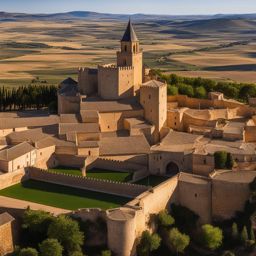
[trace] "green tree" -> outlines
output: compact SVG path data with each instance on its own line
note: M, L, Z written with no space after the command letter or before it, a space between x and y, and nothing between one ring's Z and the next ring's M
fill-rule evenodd
M142 236L139 244L137 248L137 252L139 256L147 256L151 254L149 253L159 248L161 241L161 239L158 234L153 234L151 235L148 231L144 231L142 234Z
M70 218L62 215L58 217L54 219L54 220L50 225L48 230L48 234L49 238L54 238L58 240L62 245L65 251L69 252L81 251L81 246L83 245L84 241L84 234L81 232L77 221L75 221Z
M173 217L169 214L168 214L167 210L165 210L161 211L158 215L158 219L159 225L164 227L168 227L173 225L175 221Z
M219 152L215 152L214 155L215 164L215 168L220 169L224 169L226 168L227 158L227 152L223 151L217 151Z
M25 248L21 249L20 254L19 252L19 256L38 256L38 253L36 249L28 247L29 248Z
M247 228L248 227L244 226L241 233L241 237L239 238L241 238L241 242L245 245L246 245L246 243L248 240L248 233Z
M40 255L43 256L62 256L63 248L59 242L55 239L46 239L39 245L40 251Z
M234 161L232 156L231 153L227 153L226 167L229 169L232 169L234 165Z
M186 96L193 97L194 95L194 90L192 86L190 85L185 84L181 83L182 84L178 84L178 88L179 94L188 95Z
M247 101L249 97L256 97L256 86L254 85L245 85L245 87L244 85L240 91L240 93L239 97L244 100Z
M207 248L211 250L214 250L218 248L222 245L223 235L223 233L221 229L208 224L206 224L202 226L202 234L201 236L203 245Z
M174 86L170 85L168 85L167 90L167 94L170 95L177 95L178 93L178 88Z
M232 234L232 239L235 241L237 241L239 237L239 235L237 223L234 222L232 225L232 232L231 236Z
M24 241L23 242L31 246L36 247L39 243L47 238L47 231L50 224L54 219L53 215L44 211L38 211L27 209L24 213L22 221L22 230L23 232L22 237Z
M194 96L197 98L202 98L200 99L206 98L207 94L207 92L203 86L198 86L200 87L196 87L194 90Z
M105 250L101 252L101 256L111 256L112 254L110 250Z
M172 228L169 233L169 242L173 251L178 255L178 253L183 253L187 246L189 245L190 241L190 237L188 235L184 234L183 234L176 228Z

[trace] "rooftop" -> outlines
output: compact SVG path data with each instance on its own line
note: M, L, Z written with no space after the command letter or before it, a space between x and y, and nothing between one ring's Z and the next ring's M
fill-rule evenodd
M5 212L1 214L0 215L0 226L1 226L8 223L13 221L15 220L9 213Z
M165 86L166 84L156 80L151 80L142 84L142 87L146 87L159 88L157 87Z
M121 40L121 41L126 42L130 42L139 41L135 32L131 21L129 20L127 27L123 36Z

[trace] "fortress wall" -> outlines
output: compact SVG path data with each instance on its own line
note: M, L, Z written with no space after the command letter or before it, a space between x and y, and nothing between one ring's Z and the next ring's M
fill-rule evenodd
M44 148L40 149L37 149L37 160L35 166L39 168L46 169L51 168L55 166L56 166L57 160L56 162L54 154L55 152L55 146L52 146Z
M57 154L59 155L55 155L59 166L71 167L80 168L84 167L85 165L86 157L82 156L61 154Z
M56 146L55 153L58 155L75 155L77 154L77 150L76 146Z
M193 173L196 174L204 176L208 176L213 170L214 172L215 165L214 161L214 157L209 155L207 155L193 154Z
M0 175L0 190L11 186L19 183L24 179L26 179L25 172L25 171L26 170L23 169L13 172Z
M78 147L78 155L81 156L99 156L99 147L93 147L95 148L89 147Z
M211 181L200 177L198 178L199 182L194 182L189 180L179 180L178 187L178 198L179 204L188 208L193 211L200 216L200 222L203 223L211 223ZM202 180L201 182L199 181Z
M90 95L97 92L98 78L98 73L96 72L91 72L95 70L93 70L89 68L80 68L78 74L78 84L80 93L86 95Z
M32 179L51 183L56 184L82 189L95 191L129 198L133 198L139 195L149 189L145 186L127 183L116 182L110 181L83 177L65 174L53 173L35 168L31 167L29 171L29 178Z
M102 218L102 219L106 220L106 211L99 208L83 208L72 212L71 215L77 218L81 218L83 222L84 221L88 221L89 220L93 222L97 221L98 218Z
M249 184L253 179L255 175L255 172L251 172L250 176L252 176L250 180L246 182L246 181L241 180L241 182L233 181L232 183L232 179L227 181L225 180L220 180L212 179L212 215L214 219L228 219L235 215L236 211L240 211L243 210L245 202L249 199L250 192L249 188ZM243 172L244 176L249 173Z
M0 129L0 138L3 137L4 137L12 133L13 131L13 129Z
M204 120L205 119L200 119L189 115L185 113L184 112L183 119L183 124L184 130L188 130L189 126L194 125L194 126L205 127L215 127L216 121L211 121L206 119Z
M183 123L183 116L184 112L176 111L167 111L167 125L168 127L178 131L182 131L184 130Z
M99 66L98 69L98 92L101 98L106 99L110 100L113 99L117 99L119 95L118 94L118 87L119 75L118 68L116 67L109 67Z
M76 134L76 138L77 142L86 141L99 141L100 139L100 133L82 133L80 132Z
M62 96L58 94L58 114L69 114L78 113L80 108L80 100L79 96L75 97Z
M126 98L134 96L134 72L133 68L129 67L125 67L121 68L121 66L118 70L118 78L119 90L118 92L119 98Z
M144 110L143 112L142 108L141 110L133 110L120 112L104 113L100 113L100 124L101 132L111 132L119 130L124 129L124 120L125 118L136 117L143 117Z

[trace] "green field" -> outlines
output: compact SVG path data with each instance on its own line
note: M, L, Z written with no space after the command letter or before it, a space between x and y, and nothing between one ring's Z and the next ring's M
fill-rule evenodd
M128 172L120 172L107 170L95 168L94 169L87 171L87 177L91 178L95 178L99 179L115 181L120 182L127 182L131 180L132 180L132 173ZM58 167L58 168L51 169L48 171L52 171L60 173L69 174L80 176L82 175L81 170L73 168Z
M151 175L143 179L136 182L134 183L137 184L147 186L152 186L152 187L156 186L165 181L169 178L167 177L152 175Z
M18 199L37 203L60 208L71 210L75 210L79 208L97 208L106 209L115 208L125 204L131 200L123 197L111 195L97 192L72 188L60 185L51 184L49 183L31 180L29 180L22 183L7 188L0 191L0 195Z

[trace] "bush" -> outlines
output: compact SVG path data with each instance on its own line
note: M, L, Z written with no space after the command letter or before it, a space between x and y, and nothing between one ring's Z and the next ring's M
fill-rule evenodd
M159 225L164 227L168 227L174 224L175 222L174 218L169 214L168 214L167 210L165 210L161 211L158 215L158 219Z
M232 155L229 153L227 153L226 168L228 169L232 169L234 165L234 161Z
M171 247L173 251L174 252L179 253L183 253L187 246L189 245L190 241L190 237L188 235L184 234L183 234L176 228L174 228L170 230L169 237L169 242Z
M231 236L232 234L232 238L235 242L236 241L239 239L238 227L236 223L234 222L232 225L232 232Z
M60 216L58 217L54 219L54 220L50 225L48 230L48 234L49 238L53 238L58 240L62 245L65 251L69 253L79 251L81 251L81 246L83 245L84 241L84 234L81 232L77 221L75 221L66 216Z
M84 256L84 254L83 253L79 251L77 251L69 253L69 256Z
M167 90L167 94L170 95L177 95L178 93L178 88L174 86L168 85Z
M194 95L194 90L192 86L190 85L185 84L181 83L182 84L178 84L178 88L179 94L186 95L190 97L193 97Z
M246 226L244 226L241 233L241 238L240 236L241 241L245 246L248 239L248 232Z
M141 240L137 248L137 252L139 256L148 256L150 253L151 252L159 248L161 241L161 239L158 234L153 234L151 235L148 231L144 231L142 234Z
M36 249L28 247L29 248L25 248L21 249L20 254L19 252L19 256L38 256L38 253Z
M59 242L55 239L46 239L39 245L40 251L40 255L43 256L62 256L63 248Z
M218 248L222 245L223 235L223 233L221 229L217 227L212 226L212 225L207 224L202 226L202 242L203 246L211 250L214 250Z
M207 94L207 92L203 86L199 86L201 87L196 87L194 90L194 95L196 98L200 98L201 99L206 98Z
M223 151L217 151L219 152L215 152L214 155L215 164L215 168L220 169L224 169L226 168L227 158L227 152Z

